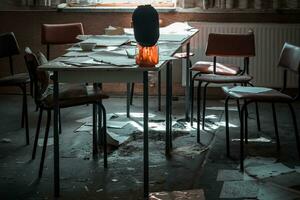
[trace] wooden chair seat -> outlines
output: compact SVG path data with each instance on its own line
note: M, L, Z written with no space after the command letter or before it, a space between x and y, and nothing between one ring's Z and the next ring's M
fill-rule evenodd
M194 80L201 81L201 82L214 83L220 84L233 83L247 83L252 80L253 77L248 75L234 76L217 75L215 74L202 74L202 75L195 78Z
M216 63L216 74L219 75L224 75L231 76L239 74L241 72L240 67L229 64L226 64ZM213 74L214 65L213 62L199 61L194 64L191 69L193 71L201 72L203 74Z

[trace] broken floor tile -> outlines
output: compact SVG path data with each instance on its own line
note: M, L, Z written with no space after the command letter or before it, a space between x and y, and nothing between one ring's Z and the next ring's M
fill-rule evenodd
M220 195L220 198L256 198L258 194L259 188L257 181L250 180L248 181L230 181L224 182Z
M217 181L236 181L249 180L253 180L253 178L248 176L249 175L245 174L242 173L238 170L219 170L218 173L217 177Z
M261 200L292 200L300 198L300 192L297 191L292 189L283 187L276 184L268 183L264 183L266 184L261 185L259 190L258 199Z
M204 193L202 189L197 189L193 190L178 191L166 192L162 192L150 193L149 198L151 200L196 200L194 199L201 200L205 200L205 198Z
M249 167L245 168L245 171L251 176L253 176L259 179L276 176L296 171L286 166L281 163L275 163L273 164L265 165Z

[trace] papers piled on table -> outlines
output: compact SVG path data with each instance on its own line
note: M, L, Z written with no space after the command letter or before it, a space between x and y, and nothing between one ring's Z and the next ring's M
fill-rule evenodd
M97 52L91 55L89 55L89 57L99 62L119 66L131 66L136 65L136 62L134 58L130 58L129 59L125 51L123 53L112 51L99 51L101 52Z
M104 63L98 62L89 57L66 57L61 59L60 58L60 62L67 64L76 66L81 67L94 66L105 65Z
M125 36L118 36L100 35L94 35L96 36L87 37L89 38L85 40L82 42L89 43L96 43L96 46L120 46L130 41L130 37L123 35Z

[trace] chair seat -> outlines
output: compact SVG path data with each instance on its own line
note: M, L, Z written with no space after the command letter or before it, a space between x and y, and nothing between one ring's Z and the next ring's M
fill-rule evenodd
M196 77L195 80L204 82L213 83L221 84L232 83L246 83L252 80L252 76L247 75L235 76L218 75L214 74L201 74L201 75Z
M237 99L243 99L256 101L263 102L289 102L293 101L293 98L290 96L282 93L276 90L270 88L270 90L268 91L256 93L242 92L237 92L229 90L235 86L224 86L222 88L225 93L231 97Z
M99 89L94 89L94 87L92 86L86 86L85 84L79 85L81 84L59 84L59 103L61 108L69 107L79 105L90 103L92 103L105 99L109 98L108 96L99 91ZM53 107L53 85L50 85L45 93L41 99L41 105L46 108L48 109L52 109Z
M179 59L183 59L187 58L187 52L182 52L174 54L174 57ZM194 53L190 52L189 54L189 58L190 57L194 56Z
M239 73L240 73L240 68L237 66L232 65L230 64L226 64L216 63L216 74L221 75L225 75L229 76L236 75ZM191 70L194 71L200 72L204 74L212 74L213 72L213 62L199 61L192 66Z
M18 85L26 83L29 83L30 82L30 78L28 73L18 73L20 74L16 74L0 78L0 86L9 86Z

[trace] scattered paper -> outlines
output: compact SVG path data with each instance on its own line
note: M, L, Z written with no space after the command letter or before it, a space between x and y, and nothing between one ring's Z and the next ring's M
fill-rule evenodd
M108 121L107 122L107 127L110 128L122 129L122 128L131 122L127 121L114 121L110 120Z
M300 174L296 172L291 172L291 173L279 175L274 177L271 177L264 179L264 182L271 182L281 186L288 187L299 186L300 184Z
M54 142L53 137L49 137L47 142L47 146L50 146L54 144ZM45 138L39 138L38 141L38 146L43 147L44 139Z
M270 157L262 157L256 156L258 157L247 157L244 161L244 166L247 167L255 166L268 165L275 163L277 160L276 158Z
M220 195L220 198L256 198L258 195L259 190L259 186L257 182L252 180L248 180L250 181L230 181L224 182Z
M127 136L125 136L111 132L112 131L107 131L107 143L113 146L117 147L128 141L130 138L130 136L125 135Z
M296 171L294 170L296 169L292 169L286 166L281 163L275 163L273 164L265 165L250 167L246 167L245 170L250 176L253 176L259 179L267 178L268 177L277 176L279 175L288 173Z
M7 138L2 138L1 141L1 143L11 143L13 141L11 139Z
M84 42L95 43L96 43L97 46L120 46L130 41L130 37L123 35L125 36L118 36L100 35L95 35L88 38L89 39L84 40Z
M238 170L219 170L218 173L217 177L217 181L236 181L249 180L253 180L253 178L248 176L247 174L242 173Z
M113 65L118 66L131 66L136 65L136 62L134 58L128 58L125 51L125 54L117 52L111 51L101 51L93 54L89 55L89 57L97 61Z
M201 189L197 189L193 190L178 191L164 192L160 192L150 193L149 195L149 199L152 200L197 200L205 200L204 191Z
M300 192L292 189L280 186L276 184L268 183L266 183L261 186L260 187L258 197L259 200L292 200L300 198Z
M260 93L269 91L273 90L271 88L259 87L250 87L240 86L236 86L234 87L229 89L229 92L236 92L251 93Z

